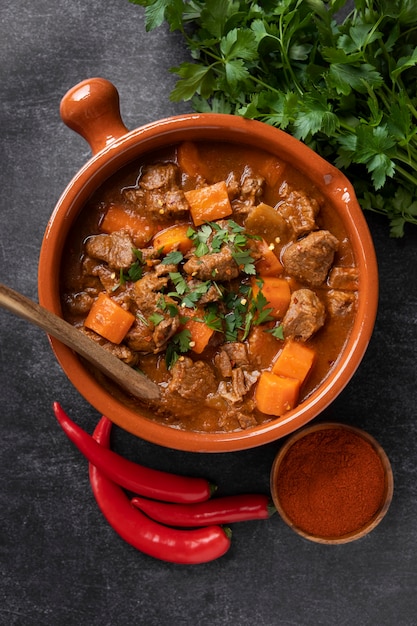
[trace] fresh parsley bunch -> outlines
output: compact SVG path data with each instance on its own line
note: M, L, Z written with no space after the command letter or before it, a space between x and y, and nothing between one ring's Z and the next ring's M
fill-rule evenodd
M192 60L172 69L179 79L171 95L173 101L190 101L196 111L233 113L262 121L285 130L304 142L345 172L353 183L362 208L388 216L391 236L402 237L406 223L417 224L417 94L417 13L416 0L354 0L354 8L343 20L337 19L347 0L149 0L129 0L145 7L146 29L151 30L167 22L171 30L181 31Z

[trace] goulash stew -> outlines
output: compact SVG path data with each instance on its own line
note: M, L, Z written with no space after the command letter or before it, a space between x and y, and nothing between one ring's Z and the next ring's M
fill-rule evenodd
M305 399L321 384L337 361L351 331L356 309L358 278L353 251L339 218L310 182L294 168L265 152L224 143L186 142L137 161L114 175L95 193L73 227L64 253L61 282L64 317L80 330L134 368L143 372L160 385L162 402L152 409L151 418L182 429L210 432L243 430L283 415Z

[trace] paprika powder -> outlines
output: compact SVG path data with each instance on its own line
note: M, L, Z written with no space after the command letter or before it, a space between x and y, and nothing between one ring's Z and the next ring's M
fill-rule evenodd
M308 538L325 543L340 543L358 538L376 526L385 514L391 501L393 488L392 472L388 458L378 444L366 433L358 429L340 424L323 424L309 428L290 439L281 451L274 464L271 476L271 490L277 508L286 522L298 532Z

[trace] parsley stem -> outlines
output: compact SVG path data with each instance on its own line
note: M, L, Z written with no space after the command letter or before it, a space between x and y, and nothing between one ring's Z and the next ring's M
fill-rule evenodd
M287 44L284 46L285 36L285 31L283 25L283 15L280 16L279 24L280 38L277 40L279 41L282 55L283 65L283 70L287 77L286 81L293 84L301 96L303 95L303 91L300 86L298 81L293 71L291 63L289 59L288 52L291 43L291 38L288 38Z
M417 185L417 178L411 174L405 169L401 166L397 164L396 165L396 171L401 174L402 177L410 182L415 188Z
M417 110L413 105L410 100L410 102L407 102L407 106L414 117L417 119ZM415 134L416 130L417 129L414 129L413 134Z

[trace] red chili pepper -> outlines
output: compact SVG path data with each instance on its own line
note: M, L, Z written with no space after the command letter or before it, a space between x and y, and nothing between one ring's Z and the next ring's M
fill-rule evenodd
M150 519L131 505L129 498L120 487L110 480L96 467L90 463L89 468L90 481L94 496L102 513L114 530L128 543L142 552L157 559L180 564L197 564L211 561L220 557L226 553L230 546L230 532L219 526L211 525L204 528L189 530L180 530L164 526ZM103 416L95 429L93 437L101 446L108 447L110 440L111 422Z
M140 497L133 497L131 503L157 522L179 527L190 527L203 526L209 524L225 524L250 520L269 518L276 510L268 496L264 495L249 494L247 495L236 495L214 498L205 502L189 504L174 504L150 500Z
M202 478L186 477L145 467L128 460L109 449L101 447L89 434L74 423L63 410L59 403L55 402L53 406L56 418L69 438L87 459L102 471L108 478L124 488L137 494L169 502L186 503L206 501L213 494L213 486L206 480Z

